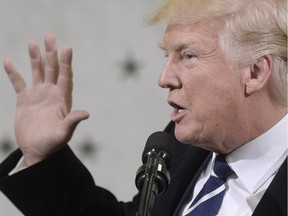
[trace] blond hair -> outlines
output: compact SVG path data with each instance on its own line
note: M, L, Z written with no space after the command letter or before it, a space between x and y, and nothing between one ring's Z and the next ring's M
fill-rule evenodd
M194 0L166 0L152 16L148 19L148 24L155 24L160 22L175 23L180 23L182 24L196 22L202 20L215 20L224 21L223 29L219 29L219 44L227 56L235 62L237 66L246 65L251 65L265 55L270 55L274 58L273 71L268 87L273 99L278 103L283 104L287 106L287 0Z

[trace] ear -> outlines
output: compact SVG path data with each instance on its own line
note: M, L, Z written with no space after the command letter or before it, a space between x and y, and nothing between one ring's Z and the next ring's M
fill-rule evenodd
M248 70L245 79L245 92L248 96L260 90L263 90L267 85L272 73L273 60L272 56L268 55L265 55L258 60L251 66L249 72Z

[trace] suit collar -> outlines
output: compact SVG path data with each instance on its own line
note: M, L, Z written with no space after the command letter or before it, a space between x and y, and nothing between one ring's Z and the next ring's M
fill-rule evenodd
M281 166L279 170L260 201L255 210L252 216L269 216L273 215L282 216L287 216L287 157L286 159Z
M190 183L188 187L180 201L173 215L176 216L178 216L182 211L185 206L191 197L191 195L193 191L195 185L199 177L203 170L205 170L205 169L209 163L212 157L212 153L210 153L207 157L204 162L199 169Z

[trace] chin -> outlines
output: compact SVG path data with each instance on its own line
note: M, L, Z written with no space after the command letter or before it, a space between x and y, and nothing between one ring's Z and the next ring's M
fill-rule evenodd
M193 134L191 137L191 134L183 132L183 131L175 129L175 135L176 139L182 143L187 144L191 144L196 142L195 138L193 138Z
M194 145L194 143L198 143L200 141L198 140L200 133L200 131L203 131L198 126L198 130L196 126L192 127L190 125L190 127L175 123L175 136L177 140L185 144L190 144Z

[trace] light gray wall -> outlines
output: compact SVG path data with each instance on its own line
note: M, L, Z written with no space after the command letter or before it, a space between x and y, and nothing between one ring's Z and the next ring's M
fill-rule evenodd
M72 148L91 172L97 184L111 190L119 200L129 201L137 191L134 185L134 181L136 170L141 164L141 156L147 137L154 131L162 130L169 121L170 109L166 102L167 91L159 88L156 83L164 62L163 54L157 47L157 42L162 40L163 26L146 27L142 19L162 0L5 0L1 0L0 15L0 60L3 61L5 57L11 57L19 70L30 84L30 65L27 53L27 45L29 41L34 40L40 43L42 48L44 36L48 33L56 34L60 48L67 44L72 46L74 51L74 108L81 108L90 112L90 119L80 124L70 143ZM0 92L1 104L0 117L1 121L0 134L0 142L7 138L14 140L13 133L13 126L15 107L15 93L3 69L0 69ZM22 214L0 192L0 202L1 216L17 216ZM139 64L139 75L134 77L126 77L121 67L125 61L130 58ZM96 152L88 157L80 150L86 141L96 144ZM0 161L4 160L7 155L1 152Z

